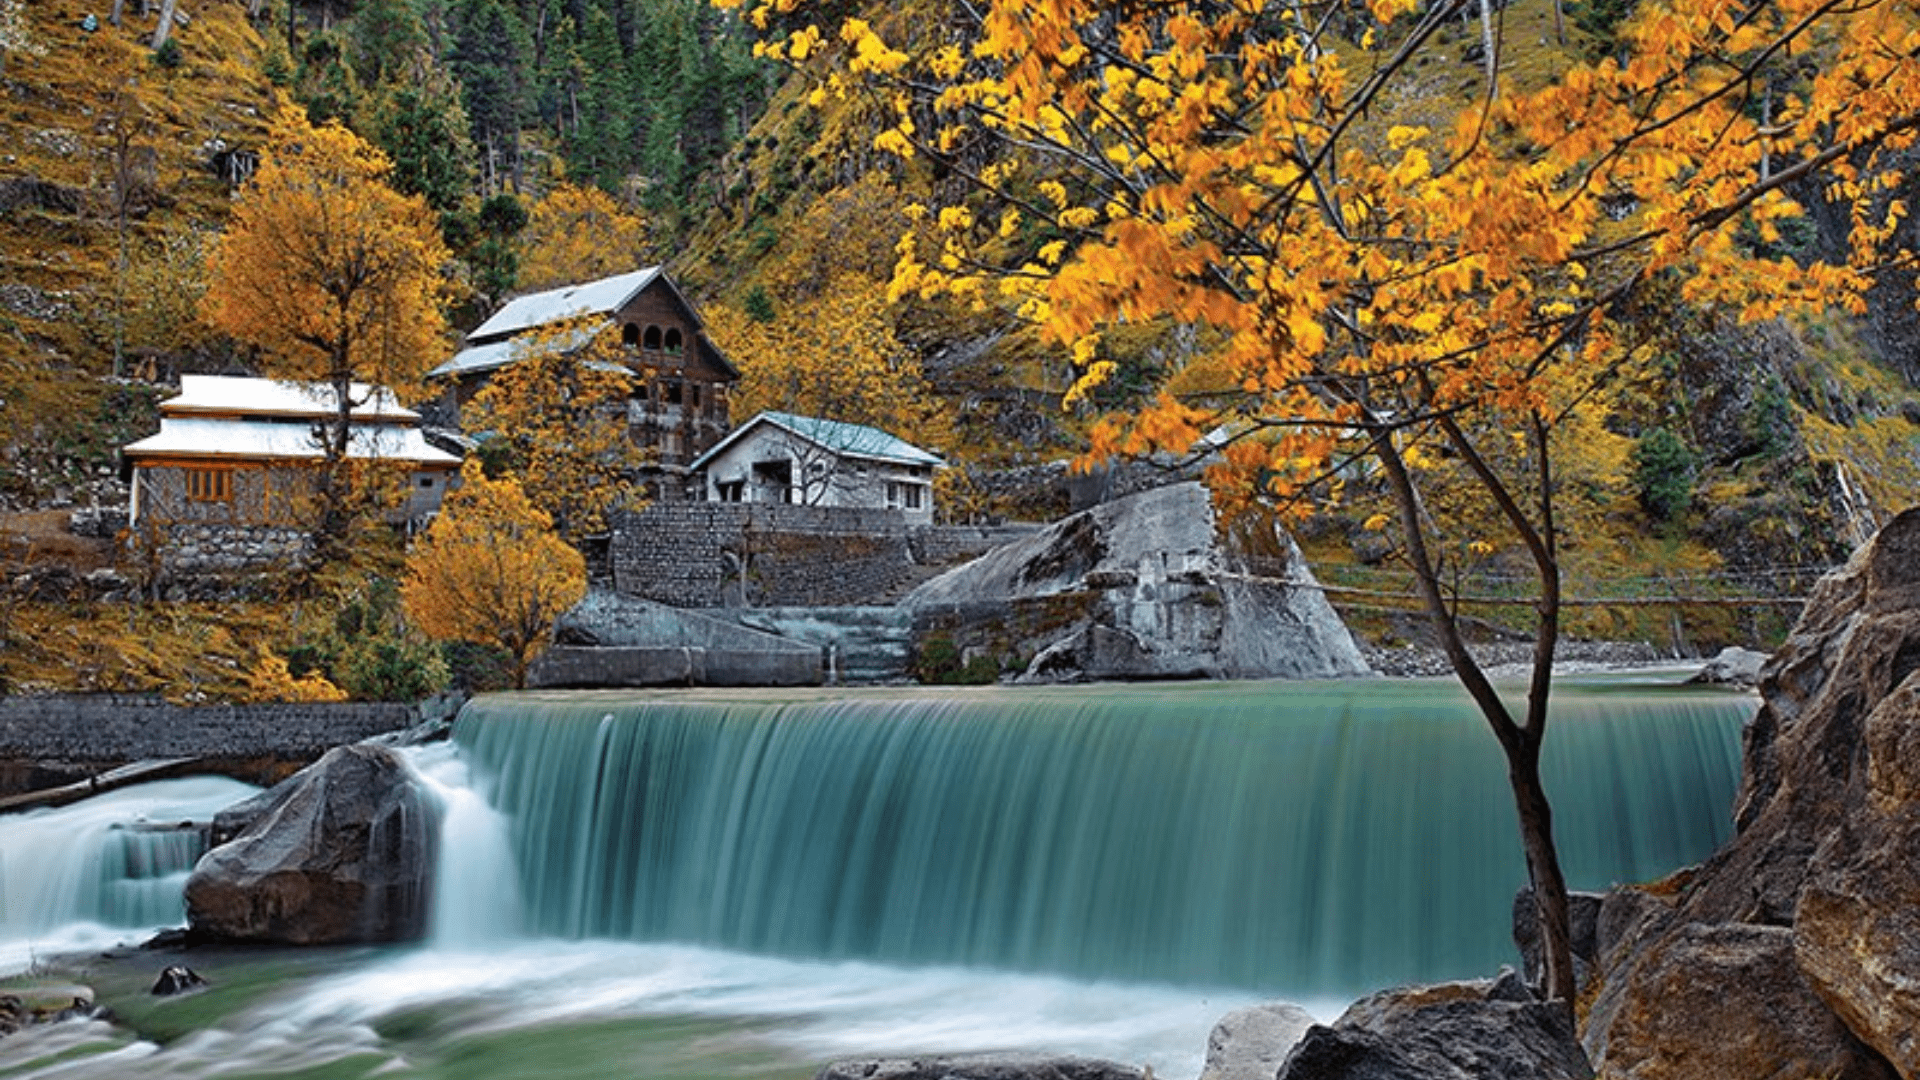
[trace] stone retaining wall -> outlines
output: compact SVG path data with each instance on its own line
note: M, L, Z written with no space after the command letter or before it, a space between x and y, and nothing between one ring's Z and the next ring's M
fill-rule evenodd
M682 607L757 606L841 606L875 602L910 580L917 566L943 565L976 555L1025 531L1019 528L909 527L900 511L757 504L660 502L617 522L609 555L614 587L621 593Z
M163 569L180 574L228 573L269 567L282 568L293 565L308 551L309 534L302 529L262 524L246 525L219 523L182 523L163 526L155 539L162 554Z
M315 759L331 747L411 726L417 717L413 706L395 703L336 703L177 706L151 697L128 695L63 695L0 697L0 762L12 761L20 767L0 771L0 793L35 788L52 781L139 760L183 757L254 760L266 763L302 763Z

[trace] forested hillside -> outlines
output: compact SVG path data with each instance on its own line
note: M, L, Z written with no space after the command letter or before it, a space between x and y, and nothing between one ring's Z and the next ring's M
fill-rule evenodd
M1061 404L1076 374L1070 353L1033 333L1010 298L933 289L894 275L903 234L934 235L927 206L965 207L981 174L1013 166L1002 148L960 139L943 154L902 157L875 145L901 106L829 75L819 58L755 44L804 27L797 16L757 29L747 15L699 0L187 0L94 10L66 2L0 0L0 143L0 497L13 510L119 500L112 450L150 429L165 378L182 371L255 371L257 358L201 319L207 241L226 226L231 195L251 174L280 101L299 103L316 124L337 119L393 159L392 186L428 202L452 261L446 272L453 327L472 326L512 293L661 261L686 285L745 378L734 407L820 412L895 428L949 455L940 505L953 516L1053 514L1064 508L1059 464L1088 448L1088 432L1104 410L1138 403L1207 341L1185 320L1147 319L1107 337L1113 376L1069 410ZM1862 317L1837 311L1756 325L1677 298L1620 312L1641 342L1584 431L1567 483L1570 587L1585 596L1743 594L1772 582L1791 593L1805 570L1838 560L1870 522L1920 492L1920 349L1911 284L1889 280ZM1576 61L1614 51L1631 5L1518 0L1499 10L1497 68L1511 90L1539 88ZM1490 30L1466 17L1428 38L1363 126L1382 142L1392 129L1441 123L1482 90ZM1780 621L1761 609L1592 606L1574 616L1575 631L1700 646L1776 633ZM1305 525L1301 534L1329 576L1367 590L1400 588L1364 483ZM1753 242L1789 255L1845 249L1850 223L1814 189L1793 192L1813 213ZM866 12L885 37L930 50L954 41L962 26L940 2L915 1ZM1028 220L1005 223L994 257L1068 238ZM1038 193L1057 165L1040 155L1018 163ZM1503 553L1474 568L1497 581ZM1382 29L1355 15L1352 39Z

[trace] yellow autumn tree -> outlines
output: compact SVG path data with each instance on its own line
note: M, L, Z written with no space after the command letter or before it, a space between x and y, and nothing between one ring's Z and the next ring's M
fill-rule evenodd
M742 377L729 396L729 410L736 425L767 409L877 427L933 448L951 445L952 419L923 376L917 357L895 336L884 284L850 273L839 275L809 299L776 303L763 319L728 305L715 306L708 314L708 333L737 365Z
M357 515L348 459L356 383L385 386L405 395L444 353L446 327L441 309L446 283L441 270L448 260L435 217L422 198L401 195L385 183L392 166L384 154L335 121L315 127L298 107L286 106L278 113L258 170L238 197L228 228L211 249L201 316L216 329L257 349L266 373L277 378L325 383L332 388L338 408L322 435L315 551L322 563L336 554Z
M518 287L529 292L629 272L646 264L647 225L643 217L623 210L610 195L596 187L560 183L532 207L527 226L518 235L519 262Z
M891 41L835 4L756 0L749 19L790 28L761 49L821 73L813 98L869 92L892 119L874 145L971 182L917 213L921 224L902 240L893 291L1003 305L1035 323L1078 366L1072 406L1117 370L1103 344L1114 328L1169 322L1191 327L1196 348L1173 365L1157 396L1096 426L1089 456L1192 450L1206 431L1232 438L1209 480L1226 508L1337 496L1346 461L1367 458L1393 501L1390 526L1441 644L1504 752L1546 950L1548 993L1572 998L1567 899L1539 768L1560 618L1563 533L1556 511L1568 422L1635 352L1622 315L1674 300L1762 319L1796 306L1859 305L1868 267L1911 266L1912 253L1879 250L1908 208L1890 192L1920 124L1920 15L1899 0L1644 0L1624 34L1623 57L1572 67L1543 87L1505 83L1493 34L1477 93L1431 127L1386 122L1391 101L1434 97L1417 72L1441 28L1476 12L1465 0L1372 0L1362 8L1326 0L1130 5L1103 0L987 0L961 7L928 44ZM1511 707L1479 667L1462 634L1449 584L1457 553L1507 552L1532 571L1535 645L1525 701ZM1851 214L1852 265L1765 257L1782 221L1800 212L1788 191L1813 189ZM1441 467L1471 478L1488 513L1450 524L1425 512L1424 486Z
M495 475L509 475L518 481L532 503L551 518L561 536L572 542L604 532L613 511L638 508L643 498L636 471L645 463L645 455L627 436L627 407L634 377L618 361L618 339L590 321L568 321L544 329L515 344L513 361L497 371L472 401L466 426L482 439L481 456Z
M548 645L556 619L585 595L587 585L584 558L554 532L551 519L536 507L515 479L490 480L477 465L470 463L463 469L460 488L450 493L441 512L409 557L401 601L409 618L429 637L499 647L508 655L515 687L524 687L528 666Z

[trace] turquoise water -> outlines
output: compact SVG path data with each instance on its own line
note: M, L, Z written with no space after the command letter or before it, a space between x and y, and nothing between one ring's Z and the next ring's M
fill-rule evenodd
M1488 973L1511 960L1507 911L1523 877L1498 747L1449 683L1200 684L1031 689L526 694L476 700L457 724L457 744L420 751L413 762L445 807L432 940L410 948L98 953L56 962L57 975L92 984L122 1022L55 1025L0 1040L0 1078L377 1077L799 1080L836 1057L1007 1049L1084 1054L1151 1066L1160 1077L1195 1077L1214 1020L1257 999L1290 998L1329 1019L1354 995L1393 981ZM1561 684L1546 765L1569 875L1582 887L1655 876L1703 856L1725 836L1748 697L1613 681ZM124 826L208 815L248 789L148 785L46 814L0 818L0 970L144 935L152 923L178 920L179 836ZM161 967L184 960L214 982L206 994L157 1000L144 993Z
M1391 982L1482 974L1511 959L1507 912L1524 875L1500 752L1481 720L1451 683L1374 681L938 691L510 695L471 702L455 735L509 826L528 930L542 936L692 943L780 957L966 966L1312 995L1348 995ZM1748 697L1654 686L1561 686L1544 764L1567 869L1575 888L1651 878L1708 854L1726 835Z

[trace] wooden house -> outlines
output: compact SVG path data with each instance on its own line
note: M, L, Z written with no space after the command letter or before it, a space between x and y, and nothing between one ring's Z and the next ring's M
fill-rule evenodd
M530 335L570 320L579 320L579 332L589 337L618 335L618 361L634 379L627 412L628 434L635 445L651 451L656 467L656 494L673 497L681 485L663 480L686 477L689 463L720 441L729 430L727 394L740 375L727 359L709 340L696 310L660 267L653 268L515 298L467 336L462 350L427 376L444 384L455 412L467 403L492 373L522 357Z
M901 511L909 525L931 524L933 514L932 481L934 470L946 465L940 457L887 432L870 426L769 411L757 414L696 459L690 466L700 478L706 501L798 504L834 508L890 509Z
M123 448L121 456L132 478L130 520L135 526L296 527L303 497L311 491L314 466L324 459L320 437L325 424L338 414L331 385L191 374L181 376L181 394L160 403L160 431ZM459 458L425 442L417 412L401 407L389 390L354 383L349 448L350 460L392 463L402 475L408 492L401 514L413 520L435 511L460 464Z

